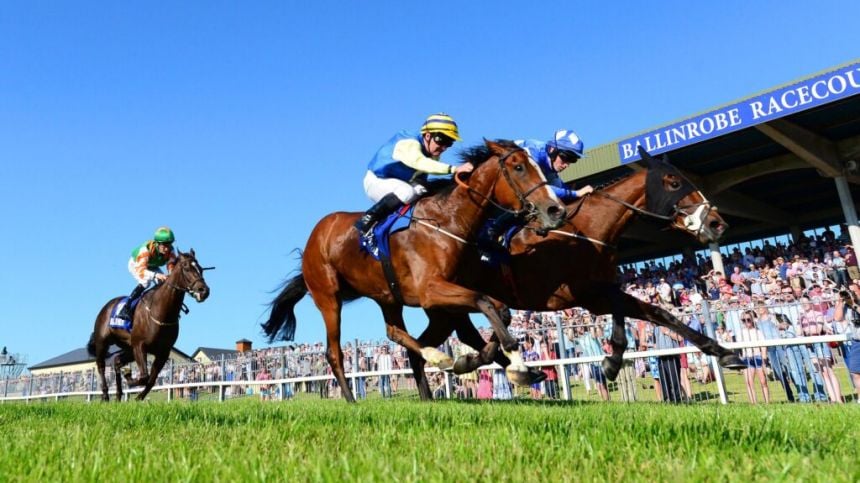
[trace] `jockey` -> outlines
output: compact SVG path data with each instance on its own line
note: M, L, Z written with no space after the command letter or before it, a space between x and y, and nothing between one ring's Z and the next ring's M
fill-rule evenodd
M174 234L169 227L159 227L156 231L152 240L148 240L134 250L128 262L128 268L133 277L137 280L138 284L133 290L117 317L130 321L133 315L131 309L132 303L139 297L148 286L154 283L166 280L167 276L162 273L160 267L167 265L168 272L172 270L176 260L176 254L173 249L172 245L175 239Z
M589 194L594 190L592 186L588 185L576 190L567 187L561 179L558 173L585 156L583 142L574 131L562 129L555 132L553 139L545 142L534 140L518 140L514 141L516 145L524 149L532 160L538 165L546 178L549 186L560 199L566 203ZM508 212L492 219L482 232L478 240L480 248L484 251L492 250L499 242L499 238L512 226L517 223L513 215ZM489 261L487 253L482 253L482 260Z
M403 204L409 204L427 192L421 182L426 181L428 174L443 174L469 173L475 168L471 163L455 166L438 161L441 154L460 138L456 122L448 114L440 113L428 117L418 133L409 131L400 131L379 149L369 164L363 185L366 193L375 203L354 225L361 235L363 245L370 246L373 242L372 226Z

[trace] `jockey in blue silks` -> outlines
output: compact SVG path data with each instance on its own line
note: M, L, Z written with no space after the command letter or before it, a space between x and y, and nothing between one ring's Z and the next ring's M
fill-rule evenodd
M571 130L562 129L555 132L551 140L544 142L533 140L518 140L514 141L516 145L524 149L540 168L547 180L550 187L561 200L566 203L589 194L593 191L593 187L588 185L576 190L567 187L557 174L584 157L584 144L577 134ZM490 220L482 231L478 240L479 248L482 253L480 258L484 261L490 261L490 252L503 248L499 245L500 239L508 229L519 222L514 215L506 212Z
M364 180L365 192L375 203L354 225L361 235L363 246L373 246L373 232L372 227L402 204L411 203L427 192L424 183L429 173L441 175L471 172L475 168L470 162L457 166L438 161L441 154L460 138L456 122L448 114L440 113L428 117L419 132L400 131L379 149L369 164Z

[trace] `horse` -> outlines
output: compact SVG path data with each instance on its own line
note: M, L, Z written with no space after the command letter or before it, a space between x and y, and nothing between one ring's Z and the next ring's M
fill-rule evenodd
M418 306L431 310L438 308L475 310L485 314L496 331L504 349L514 352L515 367L525 369L519 357L517 341L507 332L502 305L477 291L452 283L464 246L461 241L473 239L492 205L502 209L526 214L546 230L559 227L565 218L565 207L549 188L540 169L521 148L508 141L495 142L486 140L484 144L465 151L464 158L476 167L466 182L458 179L456 184L449 184L439 192L418 201L414 209L412 228L391 237L391 263L399 290L387 281L382 265L359 248L358 233L352 226L361 213L336 212L325 216L313 229L302 256L300 273L285 282L282 290L273 301L270 317L262 326L270 342L276 339L291 340L295 329L294 305L306 294L310 293L326 324L327 336L327 359L340 387L348 387L343 367L343 356L340 345L341 311L343 303L364 296L372 299L381 307L388 338L441 367L450 367L453 361L435 347L423 347L406 332L402 314L403 305ZM342 392L347 402L355 402L351 391Z
M214 267L202 268L196 259L195 253L192 248L188 253L179 252L178 259L166 280L143 294L134 313L132 329L128 331L110 327L109 320L116 304L124 297L117 297L107 302L99 312L87 348L88 353L95 358L101 382L102 401L109 401L108 386L105 375L105 362L111 345L119 346L122 350L114 355L112 364L115 372L117 401L121 401L123 394L120 373L123 366L134 360L139 368L139 377L133 381L129 372L124 375L129 386L145 386L136 399L142 401L155 384L159 373L167 360L179 333L179 320L185 294L189 293L199 304L208 298L210 290L204 279L203 272ZM151 371L147 372L146 353L154 355Z
M639 300L623 291L617 281L616 245L628 223L638 216L663 221L705 243L719 240L728 226L704 195L664 157L660 160L652 158L644 149L639 151L646 168L567 205L569 215L563 228L551 231L545 239L527 227L513 237L510 248L511 256L507 266L492 267L480 262L477 253L470 247L456 282L489 295L513 308L541 311L555 311L573 307L583 307L595 314L613 314L612 353L601 362L607 378L614 381L623 362L622 356L627 344L624 328L624 317L648 320L670 329L683 336L707 354L716 356L723 367L737 369L745 367L738 356L705 335L690 329L665 309ZM417 340L423 345L440 345L456 329L459 339L480 352L459 358L453 368L455 373L469 372L494 360L504 367L510 362L498 349L498 342L486 342L477 331L465 311L426 310L431 323ZM422 399L431 398L423 368L424 362L410 353L410 362ZM533 370L532 380L538 377Z

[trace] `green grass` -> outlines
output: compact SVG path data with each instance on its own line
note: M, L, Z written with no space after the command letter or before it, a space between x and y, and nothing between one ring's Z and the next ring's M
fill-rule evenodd
M485 403L442 401L427 404L404 398L365 401L353 406L338 400L303 399L280 403L246 399L227 402L91 404L72 402L0 405L0 481L188 481L285 480L444 481L709 480L860 481L856 442L860 421L860 405L792 405L750 406L575 403L531 402Z

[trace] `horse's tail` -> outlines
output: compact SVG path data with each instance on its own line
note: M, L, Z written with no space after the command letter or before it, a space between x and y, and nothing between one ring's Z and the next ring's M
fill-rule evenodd
M308 293L303 274L299 273L298 275L286 281L281 291L271 304L271 313L269 318L262 326L264 331L267 336L270 343L277 339L286 341L293 340L295 334L296 320L294 310L295 304Z
M96 343L95 341L96 337L96 333L97 332L93 331L88 342L86 347L87 351L90 356L95 357L96 355Z

